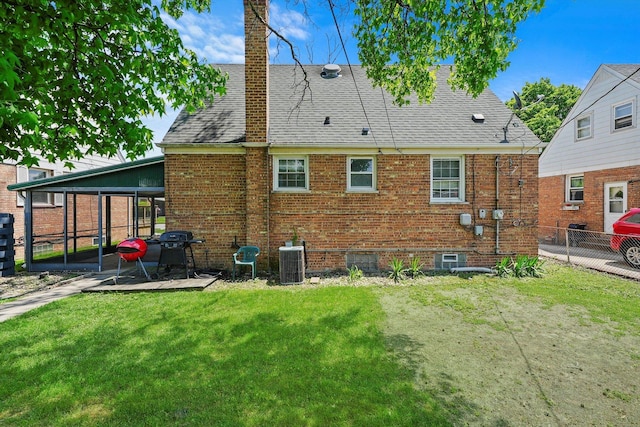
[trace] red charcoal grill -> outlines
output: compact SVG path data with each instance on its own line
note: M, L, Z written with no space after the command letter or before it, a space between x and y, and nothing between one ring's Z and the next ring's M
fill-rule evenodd
M116 247L116 251L119 257L118 264L117 274L114 280L116 284L120 274L122 259L126 262L136 262L144 273L148 281L151 281L151 277L147 272L141 259L145 256L148 247L145 241L139 238L129 238L119 243Z

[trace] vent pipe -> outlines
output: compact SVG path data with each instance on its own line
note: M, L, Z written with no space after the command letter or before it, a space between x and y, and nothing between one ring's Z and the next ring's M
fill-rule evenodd
M324 66L321 73L321 76L326 79L331 79L333 78L340 77L341 68L339 65L335 64L328 64Z

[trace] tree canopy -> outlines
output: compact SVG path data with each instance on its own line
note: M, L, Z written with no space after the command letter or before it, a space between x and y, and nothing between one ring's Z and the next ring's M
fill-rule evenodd
M487 88L489 80L508 67L507 55L517 47L516 29L531 13L540 11L544 5L543 0L356 0L356 13L360 18L355 31L361 63L366 68L369 78L392 94L399 105L404 104L409 93L416 93L420 102L430 102L436 85L434 67L445 61L453 60L454 72L449 82L452 88L464 90L473 95L477 95Z
M122 148L130 158L138 157L151 148L152 132L143 125L141 118L151 113L163 115L169 107L176 109L185 106L191 111L203 106L217 93L224 93L225 76L185 48L178 33L161 20L163 11L175 19L188 9L200 12L209 9L211 0L162 0L160 7L154 0L4 0L0 9L0 161L12 159L27 165L36 164L38 153L49 160L69 161L89 154L112 155ZM432 99L435 83L434 65L453 60L455 72L449 83L476 96L488 86L488 82L508 66L507 55L517 46L516 27L531 13L541 10L545 0L341 0L355 5L358 22L355 28L360 60L371 80L391 93L398 104L404 104L409 93L416 93L421 103Z
M28 165L37 164L37 153L52 161L57 159L67 161L89 154L113 155L121 148L132 158L140 156L151 147L152 132L144 127L140 119L149 113L164 114L168 105L177 108L184 105L193 110L224 88L225 77L184 47L177 31L169 28L161 19L161 10L149 0L4 0L0 11L0 160L12 159ZM163 9L176 18L186 7L201 11L208 7L209 0L163 0Z
M578 86L563 84L557 86L553 85L549 78L542 78L537 82L532 83L526 82L522 89L520 97L524 108L517 109L515 98L510 99L506 103L515 113L542 142L550 142L558 129L583 91ZM539 95L545 96L540 100Z

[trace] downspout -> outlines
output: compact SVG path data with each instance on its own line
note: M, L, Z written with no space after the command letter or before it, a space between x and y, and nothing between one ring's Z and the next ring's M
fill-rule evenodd
M267 147L265 151L267 172L266 187L266 204L267 202L266 211L267 219L266 223L267 231L266 229L267 234L266 238L267 248L267 263L268 273L270 277L272 272L271 268L270 245L270 225L271 221L270 210L270 184L272 177L271 167L271 163L269 157L269 149L271 143L267 142Z
M498 210L499 208L499 166L500 156L498 155L495 160L496 170L496 205L495 209ZM495 254L498 255L500 254L499 240L500 226L500 220L496 219L496 227L495 250Z
M99 242L98 249L98 271L101 272L103 271L103 257L104 253L102 239L103 235L103 231L102 200L103 196L101 191L98 191L98 241Z
M26 190L24 205L23 209L25 226L24 237L25 242L24 251L24 256L25 258L27 271L31 271L33 260L33 211L32 194L31 190Z

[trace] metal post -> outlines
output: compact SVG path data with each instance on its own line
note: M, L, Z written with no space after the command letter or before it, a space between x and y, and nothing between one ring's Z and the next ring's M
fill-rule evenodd
M63 191L63 242L64 240L63 247L63 265L66 267L68 263L68 212L67 199L67 195L66 191Z
M77 198L77 194L73 192L73 248L73 253L76 254L78 249L77 247L78 235L77 225L78 221Z
M98 240L99 244L98 247L98 271L101 272L103 271L103 246L102 242L103 232L102 204L102 196L101 192L98 192Z
M567 258L567 262L570 263L570 247L569 236L569 232L567 228L565 228L565 241Z
M31 271L31 268L33 260L33 227L32 220L33 222L32 207L32 195L30 190L27 190L24 205L25 233L24 231L25 247L24 252L27 271Z

